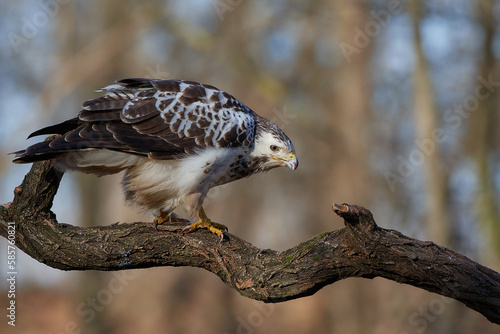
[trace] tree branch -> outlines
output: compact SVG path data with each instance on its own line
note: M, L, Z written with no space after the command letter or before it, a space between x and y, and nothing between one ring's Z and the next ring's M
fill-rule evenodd
M370 211L362 207L347 204L333 205L333 211L344 219L346 227L339 230L320 234L290 249L280 252L269 249L260 249L230 233L222 243L212 234L204 230L188 234L181 233L184 224L161 225L159 231L154 229L152 224L141 222L84 228L66 224L59 224L50 209L62 175L52 168L51 162L35 162L21 185L16 188L13 202L0 207L0 235L6 238L15 221L15 245L38 261L54 268L65 270L118 270L164 266L189 266L203 268L217 275L225 283L246 297L267 302L281 302L313 294L324 286L349 277L360 277L369 278L380 277L414 286L455 299L482 314L492 322L500 324L500 274L444 247L406 237L397 231L384 229L377 226Z

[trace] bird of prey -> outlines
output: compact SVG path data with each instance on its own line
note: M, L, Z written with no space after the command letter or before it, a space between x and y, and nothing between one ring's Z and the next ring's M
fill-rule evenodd
M205 227L222 238L226 229L224 225L214 223L206 216L202 204L210 188L227 183L281 166L286 166L293 170L297 168L298 162L292 142L282 130L272 122L260 116L229 94L213 86L192 81L135 78L120 80L113 84L96 91L104 93L99 97L84 102L78 116L56 125L46 127L31 134L28 138L39 135L56 135L15 153L14 163L28 163L42 160L55 159L56 168L74 170L101 176L125 171L122 183L126 200L155 215L155 226L169 220L178 205L184 205L193 217L198 212L199 220L186 228L187 233Z

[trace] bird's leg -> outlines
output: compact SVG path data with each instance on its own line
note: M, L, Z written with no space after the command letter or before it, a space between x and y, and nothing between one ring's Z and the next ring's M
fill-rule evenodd
M218 236L223 240L224 236L223 232L228 230L226 226L224 225L212 222L206 215L205 211L204 211L203 206L199 211L199 220L195 223L193 223L185 228L184 231L185 233L193 232L201 228L205 228Z
M154 219L153 223L153 227L157 230L157 226L162 224L166 222L170 222L171 220L171 214L165 212L161 210L160 212L160 216Z

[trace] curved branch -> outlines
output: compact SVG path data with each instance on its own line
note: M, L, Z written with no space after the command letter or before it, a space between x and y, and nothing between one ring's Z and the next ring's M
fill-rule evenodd
M213 234L203 230L188 234L181 233L184 224L162 225L159 231L154 229L152 224L142 222L85 228L58 223L50 208L62 174L54 170L50 162L40 162L34 164L21 185L16 188L14 201L8 205L0 206L0 235L7 237L9 222L15 222L17 247L40 262L61 270L119 270L160 266L189 266L203 268L217 275L225 283L246 297L267 302L281 302L313 294L324 286L349 277L362 277L366 278L383 277L390 280L411 285L455 299L484 315L492 322L500 324L500 274L444 247L410 238L394 230L389 230L378 227L369 211L362 207L346 204L333 206L333 211L344 219L346 227L339 230L320 234L294 247L282 252L266 249L260 249L231 234L221 243Z

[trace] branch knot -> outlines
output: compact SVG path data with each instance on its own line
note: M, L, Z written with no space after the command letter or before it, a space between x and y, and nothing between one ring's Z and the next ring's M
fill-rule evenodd
M369 210L364 207L356 205L351 205L346 203L340 204L333 203L332 210L339 216L344 219L344 223L346 227L351 228L361 229L365 232L371 231L379 228L375 222L372 214Z

